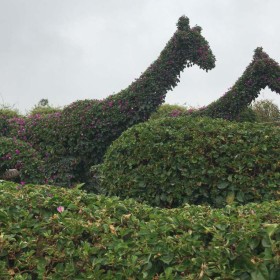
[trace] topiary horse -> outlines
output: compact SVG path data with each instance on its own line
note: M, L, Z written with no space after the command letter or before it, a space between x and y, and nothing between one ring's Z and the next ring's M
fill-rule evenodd
M219 99L207 106L193 113L193 115L200 115L218 118L222 118L232 120L236 119L240 113L250 105L258 96L261 90L268 86L273 91L280 94L280 65L274 60L269 57L261 48L257 48L255 51L252 62L248 66L242 75L237 81L234 86Z
M86 100L74 102L59 113L47 116L34 116L25 121L25 139L29 142L47 158L54 173L66 166L68 177L74 174L78 180L84 181L85 174L92 165L100 163L107 148L122 132L133 125L147 120L150 116L164 100L168 90L172 90L179 81L180 74L186 66L189 67L195 64L207 71L215 67L215 58L206 40L201 34L201 29L198 25L190 29L188 17L182 16L177 23L177 30L165 47L156 61L150 65L144 73L128 87L117 94L110 96L103 100Z

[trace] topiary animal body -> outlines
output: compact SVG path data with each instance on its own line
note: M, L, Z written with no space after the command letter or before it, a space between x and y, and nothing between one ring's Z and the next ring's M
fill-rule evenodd
M177 30L161 53L158 59L148 67L148 68L140 77L124 90L103 100L88 100L78 101L73 103L64 109L61 113L54 116L29 118L25 124L26 139L33 144L33 147L39 150L44 156L46 153L51 167L54 162L65 161L68 165L67 158L71 161L71 167L76 180L85 180L85 174L92 165L100 163L107 148L122 132L133 125L147 120L150 116L164 100L166 94L168 90L172 90L178 83L180 74L186 66L189 67L195 64L207 71L211 69L215 66L215 58L206 40L201 34L201 28L197 26L190 28L188 18L182 15L177 24Z
M239 115L245 109L257 98L261 90L268 86L273 91L280 94L280 65L274 60L269 57L261 48L256 48L252 62L248 66L242 75L237 81L234 86L219 99L207 106L193 113L193 115L207 116L217 118L222 118L231 120L235 120Z

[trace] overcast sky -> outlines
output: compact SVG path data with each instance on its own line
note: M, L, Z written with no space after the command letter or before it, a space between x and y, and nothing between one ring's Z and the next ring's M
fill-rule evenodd
M178 18L183 14L189 17L191 26L198 25L202 27L202 34L208 41L217 59L216 68L207 73L195 66L185 70L181 77L181 81L173 91L167 92L166 103L193 106L203 106L220 97L240 77L252 58L254 49L260 46L274 59L280 63L280 0L107 0L0 0L0 104L12 105L24 113L44 98L55 106L65 106L78 99L101 99L128 86L136 78L154 61L175 31ZM267 89L261 92L261 98L273 99L280 107L280 96Z

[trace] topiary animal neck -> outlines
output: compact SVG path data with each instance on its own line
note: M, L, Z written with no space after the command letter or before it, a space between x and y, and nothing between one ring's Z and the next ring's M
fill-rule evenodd
M240 78L237 81L234 86L227 91L222 97L204 108L194 113L193 115L200 115L233 120L237 118L239 114L249 106L259 95L261 90L268 86L273 91L280 94L280 67L277 62L269 57L261 48L257 48L254 53L253 59L247 67Z

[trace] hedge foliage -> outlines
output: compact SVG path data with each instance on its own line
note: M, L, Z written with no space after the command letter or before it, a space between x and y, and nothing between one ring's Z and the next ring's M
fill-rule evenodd
M16 117L20 117L20 115L17 110L15 110L11 108L0 108L0 137L3 136L7 136L10 134L9 123L9 119L15 118Z
M52 114L57 113L62 111L62 109L56 107L46 106L36 106L28 113L29 117L30 115L45 114Z
M149 119L149 120L162 119L160 118L171 117L176 117L185 115L188 111L188 110L186 107L178 105L164 104L160 106L159 106L157 110L153 113Z
M279 247L280 241L280 201L251 204L241 207L228 206L224 209L214 209L204 206L186 206L175 209L159 209L139 204L132 200L122 201L115 197L107 197L88 194L77 189L68 189L45 186L27 185L23 187L7 182L0 182L0 224L1 228L0 243L0 279L32 280L49 279L162 279L228 279L277 280L280 273Z
M280 68L279 64L268 56L261 48L256 48L253 59L244 72L231 89L227 92L221 98L195 113L195 115L206 116L217 118L222 118L231 120L235 120L241 112L251 104L258 96L261 90L268 86L273 91L280 94Z
M190 67L194 64L207 71L215 66L215 58L206 40L201 34L201 28L197 26L190 28L188 18L182 15L177 24L177 30L161 53L158 59L148 67L146 71L128 87L120 92L103 100L89 100L77 101L63 109L62 112L46 118L35 115L25 120L18 121L25 124L12 130L15 136L32 143L33 147L43 155L48 154L48 158L53 157L54 161L58 160L63 163L66 157L71 159L73 170L72 175L74 181L85 180L90 166L100 163L105 151L112 141L118 138L123 131L135 124L147 120L150 116L164 100L167 91L173 89L179 81L180 74L186 66ZM69 176L64 174L60 176L54 174L60 183L67 184ZM68 167L68 159L64 164ZM12 125L17 125L15 120Z
M280 138L279 129L259 124L229 122L221 119L217 120L204 118L179 117L152 121L137 125L127 130L110 146L105 155L103 163L99 167L99 175L101 179L101 190L110 195L116 195L122 198L130 197L141 201L145 201L153 206L168 207L177 207L184 203L199 204L208 204L218 208L234 202L241 204L279 198L280 174Z
M42 159L38 154L28 143L15 139L3 137L0 137L0 179L6 170L11 169L17 169L20 173L20 180L26 182L30 182L34 183L38 182L42 182L45 176L44 173L44 165Z
M157 110L153 113L149 119L149 120L162 119L160 118L170 117L191 116L195 112L203 109L204 108L186 107L179 105L164 104L160 106L159 106ZM252 122L261 121L257 116L257 115L250 105L249 106L239 113L236 117L235 121L242 122Z

